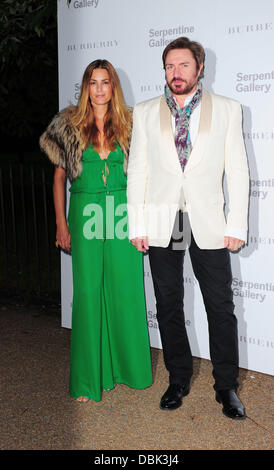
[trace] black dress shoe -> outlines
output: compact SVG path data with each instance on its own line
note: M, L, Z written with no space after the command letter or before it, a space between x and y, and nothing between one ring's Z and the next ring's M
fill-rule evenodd
M182 397L188 395L189 391L189 386L187 385L174 384L170 384L167 390L162 397L160 403L160 408L164 410L172 410L176 409L182 405Z
M223 404L223 408L222 410L225 416L226 416L233 419L242 419L246 418L245 409L242 403L238 397L235 391L236 390L230 389L232 390L221 390L216 392L216 401Z

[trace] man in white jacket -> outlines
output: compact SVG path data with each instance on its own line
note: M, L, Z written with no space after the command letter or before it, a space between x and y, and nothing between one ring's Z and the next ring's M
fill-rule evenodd
M245 419L245 409L237 395L238 359L238 337L231 285L232 279L229 250L236 251L246 242L247 232L249 177L242 131L242 113L240 103L208 92L202 86L200 80L203 76L205 55L203 47L198 43L183 37L171 42L163 51L163 61L166 77L165 93L161 96L136 105L133 114L133 130L128 169L128 188L129 238L138 251L148 251L157 307L157 314L166 368L169 372L170 385L160 401L160 408L169 410L178 408L182 403L182 397L188 394L192 372L192 357L185 326L183 306L183 262L185 249L178 249L178 243L174 243L174 230L176 214L181 225L184 210L188 213L191 229L191 242L189 248L192 265L202 293L209 326L210 351L215 382L216 400L223 405L223 414L234 419ZM226 173L229 204L227 220L224 213L223 177Z

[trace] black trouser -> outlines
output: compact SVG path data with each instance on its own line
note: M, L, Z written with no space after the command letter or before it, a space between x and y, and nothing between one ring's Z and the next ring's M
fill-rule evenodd
M194 273L199 283L208 319L209 331L210 354L213 367L213 376L215 380L214 390L237 388L238 364L238 345L237 322L234 312L233 294L231 287L232 279L230 257L228 249L200 249L191 234L191 243L189 248L190 256ZM172 240L167 248L155 247L149 247L149 258L156 300L157 315L163 350L165 364L170 376L170 383L188 384L192 374L192 356L186 331L183 304L184 287L183 282L183 270L184 250L172 250Z

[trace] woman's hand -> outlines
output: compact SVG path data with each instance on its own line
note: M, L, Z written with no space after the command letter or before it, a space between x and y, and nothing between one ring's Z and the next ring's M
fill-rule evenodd
M56 224L57 228L56 235L56 246L61 248L66 251L70 251L71 247L70 242L70 234L66 220L65 207L65 191L66 173L64 169L59 167L56 167L54 174L53 190L54 202L56 217Z
M57 225L56 238L56 246L58 246L64 250L69 252L71 248L71 246L70 242L71 238L69 230L66 222L64 222Z

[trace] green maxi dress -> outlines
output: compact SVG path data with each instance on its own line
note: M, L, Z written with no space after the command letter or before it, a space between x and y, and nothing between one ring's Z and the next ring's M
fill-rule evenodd
M148 329L147 325L143 279L143 255L131 245L128 238L126 203L126 177L123 170L124 154L117 143L115 150L109 153L107 160L102 160L97 152L90 146L83 152L81 176L72 182L68 218L68 223L71 236L71 245L73 280L73 294L71 344L70 394L74 398L84 396L97 401L101 400L103 390L112 389L116 383L124 384L136 389L142 389L152 385L152 375Z

